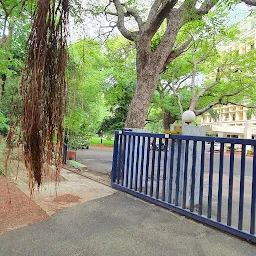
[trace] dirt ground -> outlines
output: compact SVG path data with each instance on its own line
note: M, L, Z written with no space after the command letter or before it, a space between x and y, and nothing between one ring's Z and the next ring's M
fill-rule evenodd
M39 191L35 190L32 199L28 187L28 174L23 162L22 156L18 156L17 152L11 156L11 161L8 166L8 170L3 170L4 162L4 152L0 152L0 226L0 235L8 231L40 221L44 220L49 216L63 209L74 206L74 205L108 195L113 193L109 187L103 189L99 189L97 184L92 180L94 175L87 174L87 177L76 174L68 170L62 170L60 183L55 183L55 177L54 170L51 171L43 176L44 182ZM1 175L1 171L6 173L6 177ZM104 183L102 177L99 177L99 181Z
M0 235L10 230L14 229L31 224L35 222L41 221L47 218L48 214L39 206L24 193L11 181L4 176L0 175Z

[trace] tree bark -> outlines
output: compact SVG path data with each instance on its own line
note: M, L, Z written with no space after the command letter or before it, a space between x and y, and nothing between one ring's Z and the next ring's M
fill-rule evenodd
M126 128L144 128L145 123L147 115L148 108L152 98L155 88L158 74L149 69L150 67L149 65L145 65L145 71L141 72L138 74L136 91L135 92L131 102L130 107L125 125Z
M163 120L164 130L170 130L170 125L174 123L177 119L177 118L171 115L171 113L165 110L163 110Z
M157 80L159 75L163 69L167 59L172 51L177 33L178 33L181 22L182 21L175 16L173 16L177 18L169 32L169 40L163 41L163 39L158 48L159 49L154 52L151 51L151 35L146 32L137 37L135 41L137 53L136 61L137 75L137 83L136 90L131 103L126 122L124 127L131 128L144 128L145 123L149 106L155 89L157 84Z

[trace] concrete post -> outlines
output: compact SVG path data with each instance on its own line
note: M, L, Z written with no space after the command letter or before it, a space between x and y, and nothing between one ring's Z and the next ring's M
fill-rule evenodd
M245 123L244 134L244 139L252 139L252 123ZM252 149L250 145L247 145L246 148L246 153L247 151L247 150L251 150Z
M196 156L195 180L195 185L194 203L196 206L199 202L199 190L201 158L201 149L202 143L198 141L197 145ZM194 142L190 141L188 149L188 162L187 179L186 202L186 207L189 207L191 194L192 167L193 143ZM178 205L182 205L182 201L184 190L183 182L184 180L185 155L186 141L183 141L181 147L180 171L179 186ZM172 197L171 199L167 197L167 200L174 204L177 202L175 202L176 182L177 173L178 153L178 144L179 143L175 142L174 149L175 155L174 153L173 174ZM188 125L182 125L182 135L201 136L206 136L206 131L204 127L200 127ZM169 180L170 176L170 172L167 172L167 176L166 195L169 196L170 188ZM168 171L170 168L170 160L168 163Z

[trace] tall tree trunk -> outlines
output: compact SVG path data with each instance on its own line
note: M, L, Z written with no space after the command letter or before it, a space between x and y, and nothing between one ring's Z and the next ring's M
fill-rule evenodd
M147 113L155 88L158 74L150 74L147 72L142 72L139 76L137 80L137 85L136 90L132 99L127 119L125 125L128 128L144 128L145 123L147 115Z
M177 119L177 117L172 115L173 114L168 111L164 110L163 111L163 120L164 130L168 130L169 132L170 128L170 125L174 123Z
M162 111L163 115L163 122L164 130L170 130L170 125L172 124L172 120L171 113L163 109Z
M157 83L157 79L160 72L160 70L157 66L157 62L156 58L151 51L150 43L151 39L146 36L141 38L136 42L137 54L136 60L137 74L137 84L135 92L131 102L130 107L125 125L125 127L130 128L144 128L145 123L149 106Z

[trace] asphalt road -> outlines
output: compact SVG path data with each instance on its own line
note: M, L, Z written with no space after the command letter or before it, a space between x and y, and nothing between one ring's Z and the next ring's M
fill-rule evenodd
M77 161L81 162L87 166L88 170L105 174L109 174L111 172L112 166L113 148L109 147L105 147L99 148L101 147L95 147L97 148L90 147L89 149L81 150L77 151Z
M110 173L112 168L113 148L109 147L104 147L100 148L100 147L95 148L91 147L87 150L81 150L77 152L77 160L87 165L88 169L96 172L105 173ZM245 166L245 176L250 177L252 176L253 157L246 157ZM234 160L234 175L238 177L240 174L240 168L241 164L240 155L235 155ZM224 157L224 174L228 175L229 173L230 156L225 154ZM219 170L219 158L220 158L219 154L214 154L214 171L216 174ZM210 160L210 156L209 152L206 152L205 159L205 169L209 168ZM161 160L161 164L163 167L163 156ZM156 160L158 155L156 154Z
M228 255L237 256L256 256L256 246L255 246L219 231L195 222L157 206L149 204L121 192L118 192L109 196L87 202L62 211L50 217L46 220L29 226L8 232L0 237L0 256L41 256L45 255L50 256L113 256L117 255L126 256L134 255L143 256L181 256L185 255L190 256L224 256ZM99 184L97 189L104 185Z

